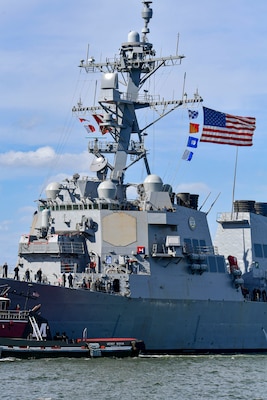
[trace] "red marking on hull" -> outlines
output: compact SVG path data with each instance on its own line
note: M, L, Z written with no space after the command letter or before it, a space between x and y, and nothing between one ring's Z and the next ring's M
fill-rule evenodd
M19 321L0 321L0 337L17 338L22 338L23 336L23 334L27 325L27 322L25 321L17 322Z

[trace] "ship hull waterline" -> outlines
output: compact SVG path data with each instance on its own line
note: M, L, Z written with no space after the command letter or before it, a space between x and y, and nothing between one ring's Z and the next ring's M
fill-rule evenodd
M267 352L267 303L263 303L248 301L221 301L178 299L147 299L125 297L80 289L73 289L33 283L30 289L39 295L38 300L42 305L42 314L49 322L51 333L60 332L66 332L69 337L79 337L86 327L89 337L126 337L130 335L144 340L147 353L204 353ZM18 295L26 294L28 289L28 282L12 281L12 291L16 293L10 294L12 303L18 301ZM26 305L30 308L37 304L35 300L29 298ZM0 279L0 285L11 283L8 279Z

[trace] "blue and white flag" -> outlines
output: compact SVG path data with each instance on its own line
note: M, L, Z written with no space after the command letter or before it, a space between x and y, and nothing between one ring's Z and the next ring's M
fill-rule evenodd
M184 152L183 157L182 155L182 159L187 161L191 161L191 160L193 156L193 152L190 151L186 149Z
M190 120L195 119L198 117L198 111L192 110L188 110L189 118Z
M191 136L188 137L187 147L197 148L198 142L199 139Z

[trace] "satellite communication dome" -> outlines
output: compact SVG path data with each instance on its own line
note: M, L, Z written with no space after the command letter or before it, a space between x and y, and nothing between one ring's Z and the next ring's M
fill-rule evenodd
M116 193L116 186L112 181L108 180L101 182L98 187L98 194L99 198L110 199L115 199Z
M140 37L138 32L134 31L130 31L128 34L128 43L133 43L140 42Z
M161 179L158 175L152 174L150 175L148 175L144 181L143 185L146 192L158 192L162 191L163 185L163 183Z
M106 167L107 163L107 159L103 158L105 157L100 156L100 157L95 158L92 162L90 166L90 170L93 172L97 172L102 170Z
M169 194L173 192L172 186L169 184L164 184L162 190L162 191L166 192L170 193Z
M47 185L45 192L47 197L48 198L54 200L55 200L61 189L61 184L57 182L53 182Z

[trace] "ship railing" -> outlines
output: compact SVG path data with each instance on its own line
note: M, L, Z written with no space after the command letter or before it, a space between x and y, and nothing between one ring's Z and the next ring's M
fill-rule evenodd
M218 255L218 248L215 246L193 246L187 243L183 245L183 253L188 255L195 254L214 255Z
M95 153L99 151L102 153L116 153L118 149L118 144L115 142L106 142L104 138L102 142L101 138L100 140L97 140L97 142L93 141L89 141L88 148L91 153ZM144 151L144 144L139 142L131 141L130 145L128 149L128 153L130 154L143 153Z
M147 103L156 103L160 101L160 96L158 95L150 95L146 93L142 94L139 94L137 98L131 94L130 93L126 93L122 92L120 97L121 97L122 100L129 101L133 102L146 104Z
M217 212L216 221L219 222L238 222L247 221L247 213L241 212L219 212L218 214Z
M66 264L61 264L61 273L65 273L66 274L71 273L76 274L77 270L77 264L73 263L70 263Z
M118 144L115 142L107 142L104 137L102 140L102 138L97 140L91 141L89 141L88 145L88 149L92 152L94 153L99 151L104 152L114 153L117 152Z
M58 253L59 251L59 247L57 243L48 244L47 242L40 244L42 243L37 243L31 242L33 243L20 243L19 248L19 253L23 254L26 253L38 254L39 253L45 254L46 253Z
M19 252L23 254L24 253L28 253L39 254L37 253L46 254L55 254L59 253L76 254L84 254L84 247L83 243L48 243L46 242L41 244L39 243L34 243L34 242L29 244L21 243L20 245Z
M76 243L72 242L70 243L59 243L59 245L60 253L77 254L84 254L84 244L82 243Z
M14 310L7 310L3 311L0 311L0 320L25 320L27 319L29 315L29 311L23 310L24 311Z

